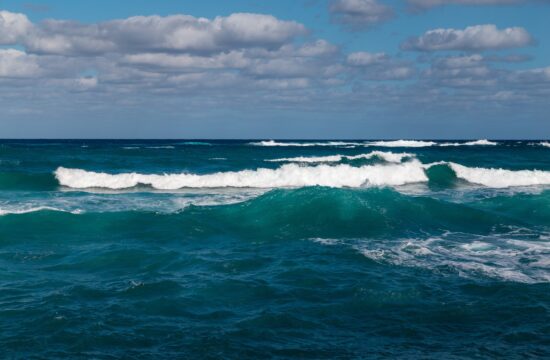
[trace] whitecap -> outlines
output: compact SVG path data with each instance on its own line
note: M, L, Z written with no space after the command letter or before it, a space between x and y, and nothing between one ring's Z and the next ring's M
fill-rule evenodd
M432 141L407 140L394 140L392 141L376 141L367 143L368 146L387 147L412 147L416 148L423 147L428 147L437 145L437 143Z
M457 177L465 180L471 183L481 185L492 188L501 188L522 186L545 185L550 185L550 171L534 170L511 170L490 168L468 167L455 163L446 163L455 173Z
M398 163L402 162L404 158L410 158L414 157L414 154L404 153L396 153L388 152L374 151L367 154L353 155L339 155L341 154L334 155L315 157L299 157L287 158L271 159L265 160L271 162L299 162L310 163L333 162L340 162L345 159L347 160L370 159L377 157L387 162Z
M448 146L494 146L498 145L498 143L493 141L490 141L486 139L480 139L482 140L470 141L466 142L444 143L439 144L439 146L447 147Z
M30 213L44 211L66 212L74 214L80 214L84 211L78 209L68 210L58 208L49 206L36 206L38 207L33 207L11 208L3 208L5 209L0 208L0 216L10 215L17 215Z
M138 185L147 185L159 190L172 190L184 188L223 188L227 187L246 188L274 188L316 186L342 187L383 186L395 186L418 182L426 182L428 179L420 162L415 160L401 164L381 165L370 165L358 167L353 167L349 165L338 165L334 166L322 165L306 167L302 167L296 164L287 164L275 169L262 168L255 170L245 170L233 172L221 172L202 175L189 173L169 174L148 174L132 173L112 174L60 167L55 171L55 175L60 184L72 188L97 188L120 189L132 188Z

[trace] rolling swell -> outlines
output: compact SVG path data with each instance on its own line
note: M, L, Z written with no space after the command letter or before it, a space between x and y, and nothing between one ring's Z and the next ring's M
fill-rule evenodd
M51 173L35 173L13 172L2 172L0 175L0 190L25 190L44 191L56 189L59 185L59 184L55 178Z
M480 203L459 204L427 197L404 195L389 189L363 189L359 190L315 187L297 189L283 189L273 190L254 199L231 205L205 206L190 206L178 212L163 214L148 211L84 212L77 214L51 209L38 209L34 212L0 216L0 226L8 233L33 233L41 229L48 234L53 229L60 232L81 232L84 225L92 233L101 230L112 234L131 233L139 237L143 233L177 234L177 237L197 237L210 236L223 229L237 237L248 238L288 238L333 237L338 238L411 236L429 232L458 231L481 234L488 234L499 228L518 227L525 225L524 215L537 212L538 216L528 218L529 224L546 225L548 220L548 212L542 213L538 210L540 203L531 197L493 199Z

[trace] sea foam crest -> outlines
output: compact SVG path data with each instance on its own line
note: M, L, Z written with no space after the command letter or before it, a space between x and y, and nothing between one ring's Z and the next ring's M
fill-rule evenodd
M350 156L337 154L338 155L333 155L317 157L297 157L289 158L271 159L265 161L274 162L299 162L310 163L333 162L339 162L345 159L348 160L371 159L377 157L387 162L396 163L400 163L406 158L411 158L415 156L414 154L406 153L397 153L377 151L374 151L367 154L362 154Z
M271 188L317 186L340 187L383 186L397 186L409 183L424 182L429 181L421 163L415 160L407 163L387 165L372 165L357 167L342 164L334 166L323 165L304 167L294 164L287 164L275 169L262 168L255 170L246 170L235 172L221 172L203 175L182 173L178 174L165 174L161 175L133 173L111 174L87 171L80 169L72 169L61 167L55 171L55 176L61 185L73 188L98 188L121 189L130 188L139 185L147 185L160 190L174 190L182 188L222 188L226 187L247 188Z
M439 145L445 147L450 146L494 146L498 145L498 143L493 141L490 141L486 139L480 139L482 140L471 141L459 143L458 142L452 143L443 143Z
M78 210L67 210L49 206L37 206L35 207L18 208L4 209L0 209L0 216L11 215L17 215L30 213L43 211L66 212L74 214L79 214L83 211L76 209Z
M478 184L493 188L502 188L519 186L550 185L550 171L532 170L519 170L515 171L511 170L490 168L468 167L450 162L452 163L444 163L447 165L454 171L457 177L465 180L471 183Z
M252 142L248 145L258 146L273 147L279 146L280 147L305 147L322 146L345 147L349 147L362 146L366 144L359 142L349 142L337 141L315 142L280 142L272 140L263 141Z
M386 147L412 147L416 148L423 147L428 147L437 145L437 143L432 141L409 140L395 140L391 141L376 141L365 144L369 146Z

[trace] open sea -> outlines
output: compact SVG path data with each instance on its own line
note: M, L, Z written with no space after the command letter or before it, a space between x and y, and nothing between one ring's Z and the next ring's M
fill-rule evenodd
M20 359L372 359L541 359L550 357L550 143L545 141L346 141L78 140L0 140L0 358Z

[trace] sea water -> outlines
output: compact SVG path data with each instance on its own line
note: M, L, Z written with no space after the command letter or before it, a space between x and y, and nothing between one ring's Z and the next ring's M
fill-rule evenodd
M541 358L550 356L550 143L543 141L359 141L214 141L210 140L40 141L6 140L0 142L0 348L5 358L236 358L310 358L314 359L355 358L459 359L464 358Z

